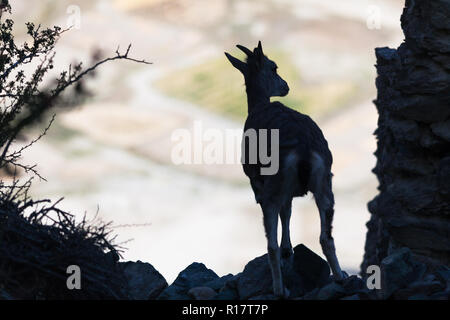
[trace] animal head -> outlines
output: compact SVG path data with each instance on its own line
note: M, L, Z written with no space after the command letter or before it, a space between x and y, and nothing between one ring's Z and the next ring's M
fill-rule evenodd
M277 73L277 64L264 55L260 40L257 47L253 51L241 45L236 46L247 55L246 63L236 58L225 52L226 56L233 66L237 69L244 75L247 92L250 90L254 90L269 97L276 96L283 96L287 95L289 91L289 87L286 81L281 78Z

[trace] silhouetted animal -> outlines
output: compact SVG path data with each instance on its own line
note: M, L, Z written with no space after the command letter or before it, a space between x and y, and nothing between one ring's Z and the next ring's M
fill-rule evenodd
M335 252L335 246L331 233L334 210L334 197L332 191L331 177L332 156L322 132L315 122L308 116L287 107L279 102L270 102L270 96L286 96L289 91L288 84L277 73L277 64L265 57L260 41L257 47L252 51L241 45L236 46L248 56L245 63L227 53L225 55L234 67L238 69L244 76L246 88L248 105L248 115L244 126L243 151L245 156L242 160L244 172L249 178L257 202L261 205L265 230L268 243L268 257L272 275L274 295L286 297L290 294L283 285L280 254L283 258L288 258L292 253L292 249L289 231L289 224L291 213L291 204L293 197L302 196L311 191L314 195L315 201L320 213L321 225L320 244L336 280L341 280L343 276ZM279 169L275 174L267 175L262 174L260 170L266 166L259 160L255 163L249 163L249 153L260 148L261 138L265 141L271 154L279 152ZM279 130L279 144L274 146L269 138L261 136L259 129ZM244 134L251 129L257 130L258 146L251 146L252 141ZM282 227L281 253L278 244L277 235L278 215L280 216Z

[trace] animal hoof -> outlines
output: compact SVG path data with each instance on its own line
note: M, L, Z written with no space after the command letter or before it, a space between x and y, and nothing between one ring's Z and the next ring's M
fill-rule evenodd
M285 286L284 290L284 294L283 298L286 299L288 299L290 295L290 292Z
M290 295L290 291L285 287L283 293L282 297L281 295L280 298L283 299L288 299Z
M341 282L350 276L344 271L341 271L341 274L339 275L333 275L334 280L337 282Z
M288 299L290 295L290 292L285 286L282 291L281 288L279 291L274 293L277 298L280 299Z

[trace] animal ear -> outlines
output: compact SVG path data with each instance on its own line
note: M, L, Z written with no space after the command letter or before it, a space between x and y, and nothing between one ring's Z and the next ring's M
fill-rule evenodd
M248 67L246 63L232 56L226 52L225 53L225 54L228 59L233 66L244 74L244 76L246 75L248 71Z

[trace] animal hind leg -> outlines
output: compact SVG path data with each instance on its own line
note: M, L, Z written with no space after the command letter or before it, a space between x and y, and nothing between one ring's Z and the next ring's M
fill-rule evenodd
M276 207L270 205L268 206L263 206L264 224L267 239L268 243L268 258L272 276L273 284L273 290L275 295L279 297L283 297L286 295L284 289L281 270L280 251L278 244L277 236L278 218L278 211Z
M326 257L329 264L332 270L334 276L336 280L342 280L342 274L340 266L336 255L335 248L334 240L332 236L332 223L334 212L334 197L331 190L331 182L324 186L323 190L319 191L314 194L316 203L320 214L321 226L320 243L322 247L323 252Z
M284 205L283 205L280 211L280 216L282 227L281 250L281 257L284 258L289 258L292 254L292 245L290 239L290 231L289 227L291 214L292 199L291 199Z
M338 280L342 280L342 274L337 257L336 257L334 241L331 233L332 227L332 223L334 212L334 197L332 191L331 176L331 172L326 168L322 159L317 153L312 153L312 168L309 183L309 189L313 192L316 204L319 210L321 223L320 243L324 254L332 270L334 277Z

